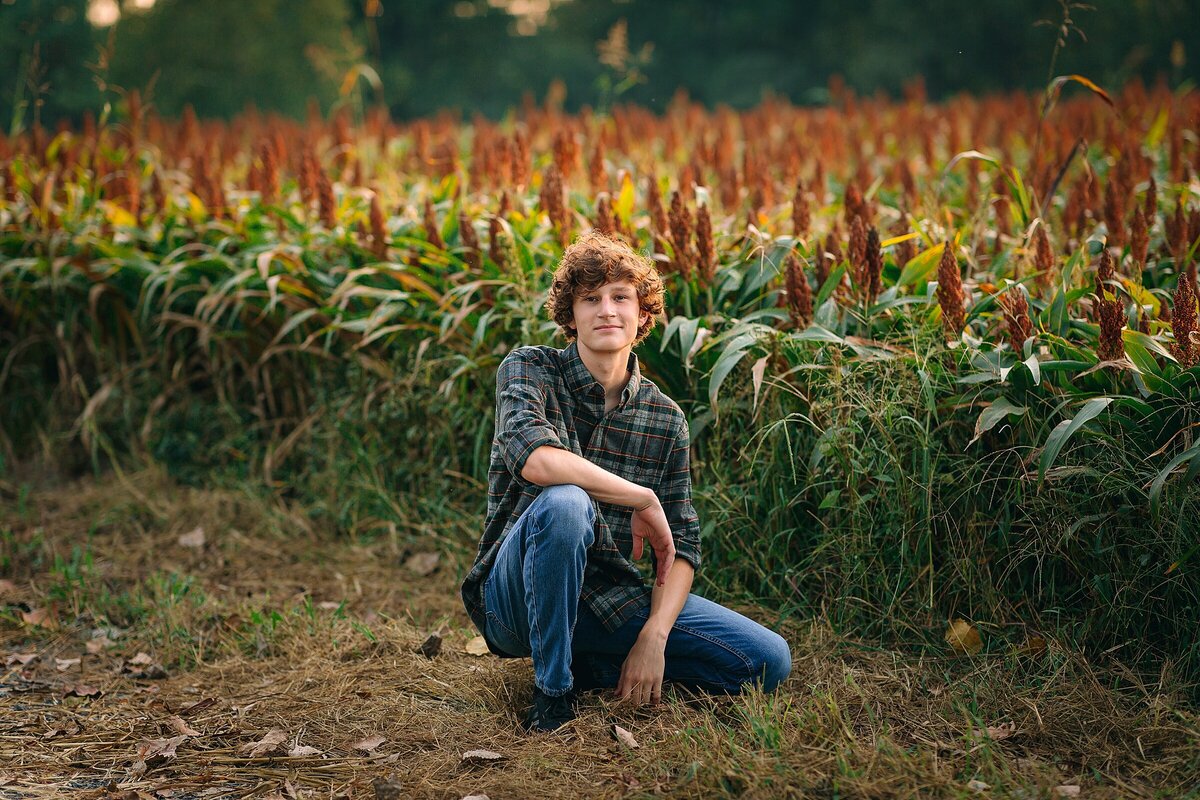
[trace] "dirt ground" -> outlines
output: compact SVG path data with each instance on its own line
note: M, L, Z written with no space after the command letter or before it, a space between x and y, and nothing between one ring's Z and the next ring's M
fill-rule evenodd
M656 709L630 709L599 693L585 696L580 718L558 735L526 736L517 727L533 688L529 660L500 660L482 651L456 594L470 534L461 518L403 526L366 543L328 536L303 513L237 492L184 488L153 470L55 485L0 484L0 797L209 798L367 798L714 797L911 798L922 797L1200 797L1200 721L1168 678L1149 684L1118 665L1095 666L1047 636L1024 648L986 648L976 655L900 652L853 642L816 620L783 628L795 656L792 676L779 692L720 699L675 691ZM740 609L769 623L768 609Z

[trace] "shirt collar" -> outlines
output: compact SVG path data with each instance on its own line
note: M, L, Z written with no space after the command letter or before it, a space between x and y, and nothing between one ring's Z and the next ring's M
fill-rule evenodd
M603 388L586 367L578 352L577 342L573 340L563 352L563 372L566 385L574 396L589 399L597 399L603 407ZM641 379L639 363L636 355L631 350L627 366L630 376L622 392L618 408L623 408L632 398L636 397L640 389Z

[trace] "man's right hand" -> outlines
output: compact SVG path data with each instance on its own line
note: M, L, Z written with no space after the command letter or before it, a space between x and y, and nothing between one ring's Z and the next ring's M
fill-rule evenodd
M633 537L633 560L642 558L644 541L648 541L655 554L657 566L656 581L658 586L664 586L675 557L675 548L673 539L665 513L658 498L654 496L652 502L645 506L634 510L631 517L631 525Z

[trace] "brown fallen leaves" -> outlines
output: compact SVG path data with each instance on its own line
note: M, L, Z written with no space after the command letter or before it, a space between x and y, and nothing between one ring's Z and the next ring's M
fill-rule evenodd
M178 735L195 737L203 734L195 730L181 717L177 715L173 715L168 718L168 724Z
M430 575L437 569L440 559L440 554L436 552L422 552L414 554L407 559L405 563L406 568L417 575L423 577Z
M386 738L377 734L373 734L362 739L350 745L352 749L367 753L371 753L387 740Z
M469 766L492 765L504 760L505 756L497 752L483 749L477 749L464 752L461 757L461 763L465 766Z
M982 642L981 637L977 629L969 623L962 619L955 619L950 623L943 638L954 652L961 655L975 655L982 650Z
M179 545L186 548L199 550L204 548L206 541L206 534L204 528L198 526L191 531L180 535L177 540Z
M489 655L489 650L485 639L481 636L476 636L469 641L465 646L465 652L470 655L477 656Z
M167 678L168 674L164 668L154 660L152 656L144 652L138 652L135 656L125 661L121 671L133 679L155 680Z
M638 749L640 746L630 731L613 723L611 732L615 739L627 748L634 749Z
M259 741L243 744L237 751L253 758L268 756L280 751L287 740L287 735L282 729L270 729Z

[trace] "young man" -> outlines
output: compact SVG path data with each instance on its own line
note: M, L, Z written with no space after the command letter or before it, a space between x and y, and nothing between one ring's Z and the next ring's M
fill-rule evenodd
M653 264L621 242L590 233L567 249L554 277L546 307L569 341L568 348L520 347L509 353L498 369L496 426L490 460L488 510L477 558L461 589L466 608L493 652L503 657L532 657L535 677L534 703L523 723L527 730L552 731L573 718L576 691L615 687L617 695L636 704L659 703L664 679L707 691L736 692L756 682L769 692L789 675L791 654L783 638L746 618L689 592L700 558L699 523L691 499L688 426L679 406L641 375L632 348L646 337L663 307L663 284ZM641 558L646 543L654 553L656 585L648 589L633 561Z

